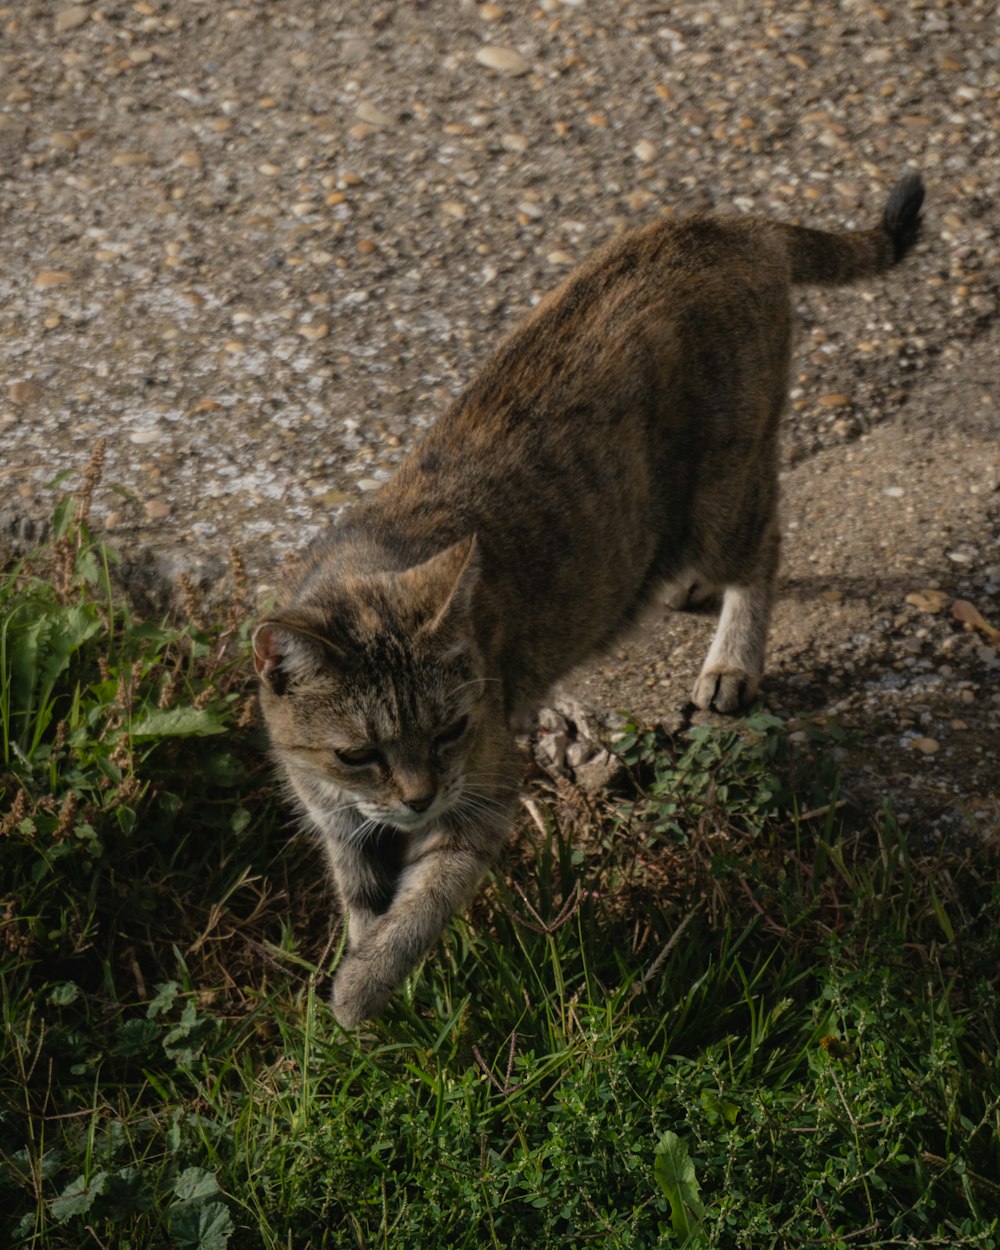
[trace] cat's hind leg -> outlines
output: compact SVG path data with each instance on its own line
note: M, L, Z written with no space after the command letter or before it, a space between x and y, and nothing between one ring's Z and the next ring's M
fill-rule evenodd
M720 588L713 584L700 572L694 568L685 568L675 577L665 584L661 592L661 599L670 608L676 610L693 610L705 605L718 596Z
M778 559L779 542L776 527L772 527L762 545L753 577L724 587L721 612L715 635L692 694L692 700L697 708L730 714L735 713L750 704L757 695L762 677Z

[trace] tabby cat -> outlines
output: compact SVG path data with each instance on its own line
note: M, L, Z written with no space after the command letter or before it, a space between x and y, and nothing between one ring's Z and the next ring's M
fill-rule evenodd
M332 1010L346 1028L374 1015L434 942L451 914L465 905L505 843L520 784L513 729L564 673L615 638L665 582L676 606L721 591L722 616L691 698L697 707L732 713L754 698L761 678L779 547L777 514L777 432L790 358L790 287L798 283L842 283L880 273L902 257L917 236L924 185L911 171L895 185L877 228L836 234L758 219L703 217L626 232L579 267L496 349L476 378L423 437L388 485L360 503L313 545L278 608L256 628L253 648L273 750L300 805L321 839L348 922L348 940L333 985Z

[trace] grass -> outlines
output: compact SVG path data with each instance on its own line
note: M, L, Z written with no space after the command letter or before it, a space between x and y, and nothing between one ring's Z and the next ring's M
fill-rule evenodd
M805 741L765 715L672 742L636 729L620 740L628 780L595 805L566 785L534 778L524 820L502 870L409 982L384 1019L356 1036L342 1033L324 1004L340 932L318 858L278 803L246 681L246 624L238 560L232 604L206 620L188 587L183 621L136 621L114 583L115 557L86 528L100 457L56 510L50 542L0 580L0 1010L0 1206L11 1246L136 1248L503 1247L995 1247L1000 1245L1000 940L997 842L980 837L950 848L910 845L888 811L843 825L837 804L836 726L813 725Z

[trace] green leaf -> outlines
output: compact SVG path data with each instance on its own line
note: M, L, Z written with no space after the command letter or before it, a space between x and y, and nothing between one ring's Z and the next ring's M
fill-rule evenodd
M203 1200L214 1196L221 1191L215 1174L199 1167L193 1166L186 1169L177 1180L174 1187L174 1193L180 1200L185 1201Z
M117 1217L121 1218L130 1211L150 1211L154 1203L154 1196L143 1175L137 1167L128 1165L109 1176L105 1198L106 1202L118 1208Z
M227 732L227 726L218 714L206 708L202 709L189 706L166 709L151 709L132 725L132 738L189 737L209 736Z
M147 1007L147 1017L151 1019L171 1009L178 995L180 987L178 982L173 981L156 984L156 997L151 1000Z
M233 811L230 822L231 831L235 834L241 833L249 826L251 819L251 813L246 809L242 807L238 807Z
M75 499L73 495L66 495L61 498L53 510L52 523L53 536L58 539L62 538L68 529L73 516L75 505ZM60 479L56 478L51 485L56 485Z
M169 1218L169 1225L172 1245L181 1250L225 1250L234 1229L233 1223L227 1207L222 1202L211 1202L203 1204L188 1203L172 1209Z
M687 1144L674 1133L668 1130L661 1138L655 1150L654 1169L656 1177L671 1206L671 1222L676 1233L687 1239L691 1246L706 1245L706 1239L700 1228L706 1210L700 1199L694 1164L689 1155Z
M50 1208L52 1216L60 1223L64 1223L75 1216L86 1214L103 1191L107 1182L107 1172L98 1170L88 1181L85 1174L80 1175L68 1184L59 1197L53 1200Z
M63 469L56 474L53 478L44 484L45 490L52 490L56 488L64 482L77 475L78 470L74 469ZM68 499L72 502L72 496L67 496Z
M49 1002L55 1005L64 1006L72 1004L79 996L79 988L74 981L66 981L53 986L49 996Z
M934 887L933 883L930 883L930 892L932 908L939 925L946 939L952 944L955 940L955 933L954 928Z
M99 585L101 568L93 548L86 548L79 553L76 563L76 574L90 585L95 586Z
M200 775L213 784L230 787L245 784L247 775L247 764L229 751L222 750L211 753L207 752L199 767Z
M739 1110L737 1105L721 1097L712 1090L704 1090L701 1095L700 1101L710 1123L715 1124L720 1118L725 1120L730 1126L735 1123Z
M121 1057L132 1057L147 1054L159 1035L160 1026L149 1018L132 1018L125 1022L119 1030L115 1050Z

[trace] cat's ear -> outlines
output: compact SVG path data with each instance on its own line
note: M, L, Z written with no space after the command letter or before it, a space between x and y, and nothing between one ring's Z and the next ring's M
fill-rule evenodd
M470 535L400 575L412 593L422 599L427 609L429 618L422 628L426 632L435 633L448 621L461 619L468 613L481 570L481 560L476 535Z
M278 695L284 694L292 682L304 680L314 676L323 666L336 658L339 653L328 640L305 624L270 617L261 622L254 631L252 637L254 666L261 679Z

